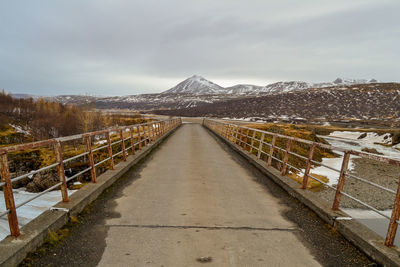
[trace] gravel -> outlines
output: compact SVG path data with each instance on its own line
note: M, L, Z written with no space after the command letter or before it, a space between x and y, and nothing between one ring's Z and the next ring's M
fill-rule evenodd
M354 158L352 160L354 167L350 173L356 176L375 183L392 190L396 192L400 176L400 167L398 167L368 159L362 158ZM393 209L395 194L383 190L355 179L349 176L347 176L345 181L344 192L380 210ZM340 207L343 208L354 208L367 209L366 207L342 195ZM335 193L335 191L328 188L325 188L317 193L322 198L332 203Z

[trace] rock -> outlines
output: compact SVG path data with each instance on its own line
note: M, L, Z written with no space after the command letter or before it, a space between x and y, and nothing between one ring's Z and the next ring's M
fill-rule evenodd
M364 133L360 135L357 139L362 139L366 137L367 135L367 133Z
M392 141L392 145L395 145L400 143L400 132L395 132L394 134L393 132Z
M26 190L29 192L40 192L49 188L53 186L59 182L57 173L54 171L46 171L44 172L35 174L32 181L26 186Z
M361 150L368 153L379 154L377 155L382 155L384 154L379 152L374 148L364 148Z
M23 187L24 187L32 180L28 177L26 177L22 179L12 183L12 187L15 189ZM18 177L26 173L25 171L18 171L14 173L11 173L11 179Z
M200 257L196 259L198 262L205 263L210 262L212 261L212 257L208 256L209 257Z

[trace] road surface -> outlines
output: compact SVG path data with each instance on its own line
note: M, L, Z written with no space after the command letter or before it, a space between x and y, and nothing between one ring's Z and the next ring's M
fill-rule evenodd
M269 266L278 266L367 265L371 262L339 236L332 234L326 226L307 209L292 199L270 182L266 185L258 182L261 175L244 163L199 124L184 124L154 152L141 167L126 174L122 182L100 199L83 217L80 225L72 227L70 236L59 247L48 249L44 256L38 252L32 263L36 265L78 266L84 264L90 266Z

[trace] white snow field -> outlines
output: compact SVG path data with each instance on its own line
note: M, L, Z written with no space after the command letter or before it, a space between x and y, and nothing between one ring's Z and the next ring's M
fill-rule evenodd
M61 201L61 192L58 190L52 191L45 194L24 205L17 209L17 213L18 217L19 225L21 227L40 215L42 213L50 208L54 205ZM34 197L38 193L30 193L25 191L25 187L20 189L13 189L14 194L15 204L17 205L25 201L30 198ZM9 227L8 222L7 215L0 218L0 240L2 240L9 235ZM2 191L0 191L0 213L5 211L5 207L4 196ZM69 195L73 194L77 190L69 190L68 193Z

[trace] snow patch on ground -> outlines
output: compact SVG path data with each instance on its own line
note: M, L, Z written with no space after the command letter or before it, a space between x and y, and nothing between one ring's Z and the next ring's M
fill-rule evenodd
M318 136L323 138L327 141L333 146L342 148L347 150L351 150L360 151L364 148L374 148L379 152L383 154L383 156L395 159L400 159L400 151L396 149L395 150L396 146L390 147L383 146L378 144L374 144L374 142L380 142L384 137L384 135L380 136L374 133L362 139L356 139L363 133L359 132L334 132L333 131L334 135L324 136ZM391 137L390 140L391 143Z
M323 158L322 163L323 164L328 166L337 170L339 171L336 171L332 170L324 166L320 166L312 169L310 172L314 174L322 175L326 176L329 180L328 184L332 186L332 185L337 184L339 177L343 156L340 157L336 158ZM352 167L351 161L348 168L351 169Z
M61 201L61 192L57 190L58 191L52 191L47 193L24 205L17 209L18 218L20 228L50 208L54 205ZM37 193L26 192L24 188L19 189L13 189L14 194L15 204L17 205L37 195ZM0 218L0 240L2 240L9 235L9 227L8 222L7 215ZM0 190L0 212L4 212L6 210L5 205L3 192ZM78 190L69 190L68 192L69 196Z
M101 145L107 143L107 140L103 140L96 142L96 144Z
M380 143L391 144L392 140L392 139L389 133L388 133L381 135L377 134L379 133L371 132L367 132L365 137L361 139L357 139L365 133L363 132L341 131L334 131L328 136L332 137L336 137L354 140L358 140L363 142L366 143L372 144L376 143Z
M22 127L21 127L17 125L11 124L12 123L8 124L18 133L22 133L26 135L30 135L29 131L23 130Z
M383 216L371 210L357 209L342 208L342 210L351 216L352 218L357 219L379 219L384 218ZM385 210L380 212L390 217L392 212L392 210Z

